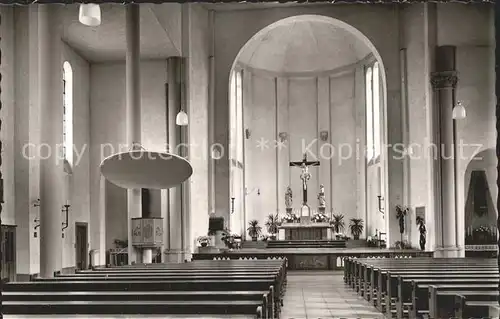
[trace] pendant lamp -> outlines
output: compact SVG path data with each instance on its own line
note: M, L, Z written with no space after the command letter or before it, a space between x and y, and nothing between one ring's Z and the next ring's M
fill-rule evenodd
M89 4L81 4L79 8L79 22L87 26L95 27L100 25L101 23L101 10L99 5L97 4L87 3Z
M460 101L459 101L452 111L452 118L456 120L466 119L466 110L465 108Z
M188 115L181 109L177 115L176 118L176 125L181 126L187 126L188 124Z

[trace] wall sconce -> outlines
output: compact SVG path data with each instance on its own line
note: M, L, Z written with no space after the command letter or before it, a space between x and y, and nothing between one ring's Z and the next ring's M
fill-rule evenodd
M288 134L285 132L280 132L278 135L280 139L280 140L282 143L286 141L287 141Z
M245 188L245 195L249 195L256 191L257 191L257 195L260 195L260 188L254 188L251 190L249 192L247 188Z
M246 139L249 139L251 135L251 133L249 129L247 129L249 128L245 129L245 135Z
M321 141L325 142L326 141L328 140L329 132L325 130L326 131L321 131L320 133L320 137Z
M34 224L35 222L36 224L34 227L34 238L37 238L37 233L36 229L40 227L40 222L39 218L35 218L34 220Z
M376 196L378 197L378 208L379 212L383 215L383 219L384 217L385 211L383 205L382 206L384 199L381 195Z
M64 238L64 231L67 227L68 228L69 223L68 222L68 217L69 209L70 205L69 204L65 204L64 206L63 204L62 212L66 213L65 214L65 220L62 224L62 238Z

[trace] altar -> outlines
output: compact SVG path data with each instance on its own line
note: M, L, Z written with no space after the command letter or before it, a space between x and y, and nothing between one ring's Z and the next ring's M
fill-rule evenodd
M284 223L278 227L278 240L333 240L333 233L331 225L327 222L312 222L308 223Z

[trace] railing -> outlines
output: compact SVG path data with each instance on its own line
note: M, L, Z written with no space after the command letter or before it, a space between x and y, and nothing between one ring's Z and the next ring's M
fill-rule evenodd
M403 258L426 257L432 257L434 252L425 251L410 250L406 251L384 251L362 252L357 253L349 252L322 253L318 252L307 254L298 254L290 253L272 254L263 252L261 253L247 253L238 251L234 251L221 254L219 253L199 253L193 255L193 260L232 260L273 259L277 259L286 258L288 261L289 269L339 269L344 267L344 260L347 258Z

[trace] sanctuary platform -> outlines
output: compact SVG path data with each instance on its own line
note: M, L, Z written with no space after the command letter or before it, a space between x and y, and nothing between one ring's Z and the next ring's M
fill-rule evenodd
M271 259L283 257L288 258L288 270L334 270L343 268L345 259L350 257L355 258L403 258L426 257L433 257L433 251L406 250L371 248L279 248L251 249L243 249L230 251L226 251L219 253L199 253L193 254L193 260L234 259Z

